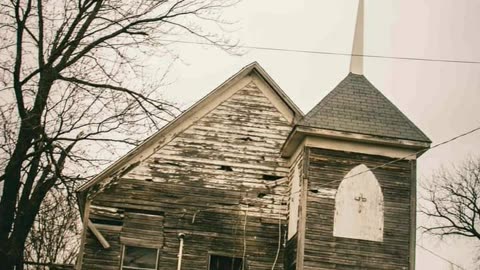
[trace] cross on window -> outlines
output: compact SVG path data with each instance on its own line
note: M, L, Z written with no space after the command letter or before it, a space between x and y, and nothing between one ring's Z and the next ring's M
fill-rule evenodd
M359 193L361 194L353 199L356 199L354 200L359 202L359 207L358 212L360 213L362 212L363 204L364 203L367 201L367 198L364 197L362 193Z

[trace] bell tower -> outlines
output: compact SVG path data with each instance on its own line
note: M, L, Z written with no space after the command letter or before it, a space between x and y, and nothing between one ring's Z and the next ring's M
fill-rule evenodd
M416 161L419 151L428 149L432 141L417 127L364 76L363 53L364 41L364 1L360 0L349 74L295 126L282 147L282 155L291 160L288 240L286 250L286 269L415 269L416 195Z

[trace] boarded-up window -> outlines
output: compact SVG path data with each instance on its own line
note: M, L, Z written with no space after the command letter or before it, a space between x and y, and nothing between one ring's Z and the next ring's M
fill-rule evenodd
M340 185L336 194L335 201L334 229L333 232L334 236L375 241L383 241L383 233L384 221L383 208L384 202L381 188L373 172L369 171L367 166L362 164L355 167L346 175Z
M162 248L164 240L163 229L164 220L164 216L160 215L146 214L142 213L126 212L120 238L121 243L128 245L142 247L148 247Z
M294 169L291 181L291 191L289 205L289 212L288 235L288 239L290 239L297 233L298 221L298 217L299 213L298 213L300 197L300 175L298 167L298 163L294 167Z

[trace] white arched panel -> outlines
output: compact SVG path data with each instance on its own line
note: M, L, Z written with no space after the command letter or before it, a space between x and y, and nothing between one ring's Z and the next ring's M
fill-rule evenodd
M384 203L382 191L378 181L373 173L365 165L361 164L352 169L344 178L339 187L335 197L335 207L333 235L337 237L341 237L374 241L383 241L384 216L383 209Z

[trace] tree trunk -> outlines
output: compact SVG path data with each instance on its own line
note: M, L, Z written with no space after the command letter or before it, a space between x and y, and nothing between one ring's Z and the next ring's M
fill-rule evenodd
M25 161L27 161L26 156L32 145L32 141L36 138L40 138L42 130L41 123L41 116L45 107L47 97L53 83L52 74L51 69L50 72L46 72L47 76L41 73L39 85L39 91L36 96L34 108L28 112L21 122L17 141L15 145L15 149L5 169L5 175L3 190L0 201L0 269L12 270L16 266L15 270L23 269L23 261L24 245L29 232L44 196L43 190L38 194L36 199L30 197L30 201L24 205L16 205L20 194L22 166ZM28 198L33 194L22 194ZM38 186L43 183L37 183Z
M36 213L38 213L38 209L43 199L43 192L37 199L33 201L30 207L26 207L20 211L21 213L17 214L13 232L10 234L8 240L0 243L0 269L13 270L23 270L24 266L23 264L24 256L24 252L26 239L35 219Z
M33 138L31 129L24 126L28 126L28 124L22 123L22 124L15 150L5 169L5 177L2 196L1 195L0 208L0 241L2 244L6 242L12 229L12 225L14 221L18 193L20 188L21 168L22 164L25 159L25 156L30 146L30 144Z
M23 264L25 244L28 235L35 221L35 218L39 210L41 204L46 194L55 182L55 177L39 185L34 193L33 193L29 204L23 205L20 206L16 216L13 231L9 236L7 241L0 243L0 270L4 267L8 270L23 270L24 266Z
M24 268L23 262L24 244L25 241L21 243L9 241L4 242L0 243L0 269L5 270L23 270Z

